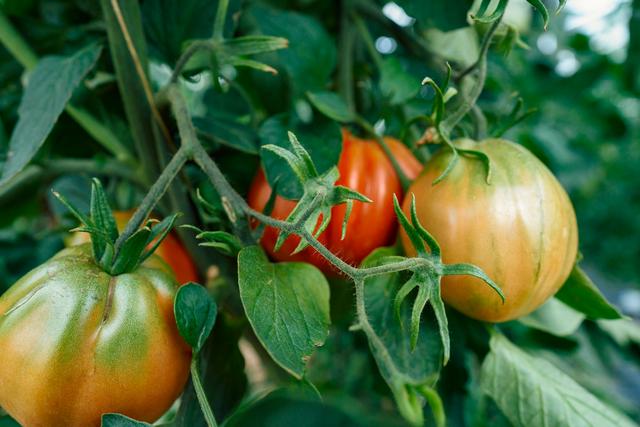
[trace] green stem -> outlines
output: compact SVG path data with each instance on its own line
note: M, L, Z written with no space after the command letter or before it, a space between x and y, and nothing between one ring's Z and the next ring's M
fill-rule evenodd
M67 113L102 146L109 151L121 161L135 165L135 161L125 146L115 135L110 129L102 124L93 116L85 110L69 103L66 107ZM17 31L5 14L0 11L0 42L27 71L33 70L36 66L38 62L38 58L36 54L26 41Z
M436 390L430 387L426 386L418 387L418 390L422 396L426 399L430 407L435 421L436 427L446 427L446 417L444 407L442 400Z
M206 422L209 427L217 427L217 423L214 416L213 412L210 406L203 387L201 381L198 369L198 365L197 361L198 355L197 353L193 354L190 368L193 386L198 400L204 416Z
M371 34L364 21L360 16L354 14L352 18L355 23L357 28L371 58L374 62L379 71L382 66L383 61L382 57L376 48Z
M448 137L456 126L464 116L470 112L481 94L485 84L487 68L487 56L490 43L501 21L501 17L494 21L484 37L478 59L470 66L459 74L456 79L461 82L463 78L475 70L478 70L477 80L467 96L462 95L462 101L458 107L441 123L441 132Z
M338 85L339 93L345 101L351 113L356 113L354 86L353 79L353 71L354 35L354 29L350 20L350 7L349 0L341 0L340 22L339 45L340 58L338 68Z
M4 13L0 10L0 41L16 60L28 70L32 69L36 66L38 59L36 54L18 32Z
M189 149L184 145L182 145L164 169L156 181L151 187L125 228L116 241L115 250L116 256L122 245L142 224L144 220L148 217L155 206L165 193L189 157Z
M190 44L187 48L179 58L175 66L170 79L170 83L175 83L189 60L194 54L201 50L211 50L215 47L210 41L206 40L197 40Z
M229 2L229 0L219 0L218 4L218 8L216 13L213 31L213 41L222 41L224 37L224 30L226 18Z

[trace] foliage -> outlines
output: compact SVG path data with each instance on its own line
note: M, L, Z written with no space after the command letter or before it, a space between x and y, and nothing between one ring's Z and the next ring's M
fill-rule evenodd
M591 49L588 36L564 31L565 11L555 14L541 1L498 0L400 1L385 4L370 0L321 1L317 0L117 1L0 1L0 279L0 293L61 248L69 230L79 225L92 235L93 254L102 269L115 276L132 272L150 253L148 245L166 236L173 224L206 282L185 284L175 296L174 311L179 333L192 348L191 379L178 403L159 423L176 426L319 424L344 425L632 425L640 420L640 342L638 322L611 303L640 282L639 209L640 109L637 79L640 50L633 39L624 64ZM502 297L500 286L475 265L445 263L438 243L410 208L404 215L396 199L396 216L418 256L405 256L398 247L376 249L360 266L351 265L322 245L320 236L337 206L371 202L356 191L336 184L342 126L371 140L387 153L405 190L409 182L381 135L396 135L424 163L440 145L451 151L450 160L433 184L445 180L461 157L480 162L491 185L491 156L451 142L460 136L479 140L502 135L527 147L557 175L576 207L583 258L558 294L528 317L489 326L464 316L444 304L440 295L442 276L469 274ZM266 225L279 230L278 245L289 235L300 236L298 251L308 246L342 275L329 278L307 263L272 263L257 243ZM299 202L286 221L252 209L244 199L257 168L262 166L274 194ZM536 47L542 36L553 36L563 52L574 52L581 66L572 76L556 72L556 53L545 53ZM138 210L120 234L116 228L109 207ZM147 425L119 414L106 414L103 426ZM153 212L167 217L163 222L144 221ZM50 190L62 193L71 216ZM14 422L0 411L0 426ZM630 32L638 35L640 25L631 20ZM516 9L526 25L511 20Z

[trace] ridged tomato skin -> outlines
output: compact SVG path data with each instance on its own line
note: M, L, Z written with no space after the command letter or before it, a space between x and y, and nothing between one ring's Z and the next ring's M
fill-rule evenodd
M184 284L188 282L199 282L197 267L182 244L174 234L170 232L155 251L155 254L162 258L171 268L180 284ZM121 232L133 215L135 211L131 210L125 211L114 211L113 214L118 228ZM67 242L68 246L89 242L90 238L88 233L75 232Z
M490 158L492 171L490 183L486 182L486 168L479 159L463 156L448 176L436 185L431 184L445 169L451 158L451 152L443 149L427 163L422 174L410 187L407 194L415 193L417 214L424 227L433 234L441 246L444 263L472 263L483 269L503 290L507 300L503 304L497 294L479 279L468 276L448 276L442 280L442 294L444 301L466 315L483 321L501 322L524 316L537 308L558 291L569 275L576 260L578 244L578 231L575 213L567 193L546 166L525 148L515 143L499 139L489 139L478 143L468 140L455 142L462 148L469 148L483 152ZM408 254L416 254L404 231L401 235L404 248ZM411 198L407 196L402 206L405 213L409 214Z
M341 240L342 224L346 210L346 205L335 206L332 210L332 218L328 227L319 237L319 241L323 243L330 251L349 263L357 266L373 249L390 243L395 235L397 226L392 200L393 194L402 197L402 187L391 163L383 151L375 141L357 138L343 129L343 148L338 164L340 176L336 184L346 186L363 194L371 199L372 203L355 202L347 226L346 239ZM308 262L316 266L329 275L337 274L331 265L310 246L297 254L290 255L297 246L300 238L291 235L277 252L273 250L279 232L276 228L266 227L261 241L262 245L272 258L278 261L297 261ZM406 146L396 139L387 137L385 140L406 175L413 180L423 167ZM263 210L271 193L271 189L261 168L254 178L247 199L250 206L259 211ZM297 203L277 196L270 216L279 219L286 219Z
M50 260L28 273L0 297L0 405L24 427L99 427L101 414L111 412L122 413L135 419L153 422L165 412L180 394L188 378L191 352L178 333L173 312L173 301L178 285L164 262L154 255L133 272L116 276L109 276L94 262L90 243L63 249Z

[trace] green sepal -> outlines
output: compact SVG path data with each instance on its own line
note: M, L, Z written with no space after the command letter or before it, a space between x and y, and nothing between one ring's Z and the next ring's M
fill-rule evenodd
M527 0L541 15L543 19L544 29L545 30L547 29L549 18L549 14L547 9L543 2L540 0ZM561 4L558 6L560 7L563 5Z
M199 243L200 246L213 248L225 255L235 257L243 247L239 239L233 234L223 231L204 231L192 225L184 225L183 228L187 228L197 232L196 239L200 240L204 240L204 242Z
M144 262L151 254L153 254L162 242L167 236L174 226L176 221L181 214L177 213L165 218L159 222L152 220L148 221L146 227L150 228L151 232L148 238L148 244L154 243L144 251L139 262L140 263ZM156 224L151 228L152 223Z
M459 264L454 264L444 265L442 272L443 276L452 275L469 275L481 279L497 293L504 304L505 300L505 297L499 285L494 282L482 269L472 264L467 264L461 263Z
M145 226L145 227L139 229L124 242L111 267L109 272L113 275L117 275L131 271L140 264L143 252L150 241L151 229Z
M471 16L471 18L479 22L484 23L491 23L501 18L505 11L508 4L508 0L499 0L498 4L492 13L487 15L486 12L491 0L483 0L476 14Z

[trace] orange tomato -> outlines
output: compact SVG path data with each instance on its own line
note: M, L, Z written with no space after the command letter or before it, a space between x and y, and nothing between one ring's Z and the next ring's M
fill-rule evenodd
M355 265L360 263L373 249L390 243L396 234L397 224L392 201L393 194L402 196L402 187L390 161L376 141L360 139L343 129L343 146L338 165L340 176L336 184L346 186L363 194L371 199L371 203L355 202L347 226L346 238L341 240L342 224L346 210L345 204L333 207L331 220L326 230L319 236L319 240L333 253L347 262ZM313 264L326 273L336 275L335 269L310 246L297 254L291 254L299 242L299 237L291 235L277 252L273 250L279 231L271 227L266 227L261 240L262 245L272 258L278 261L303 261ZM396 139L387 137L385 141L393 153L404 173L412 180L418 175L422 166L406 146ZM263 210L271 194L271 189L261 168L253 180L248 197L248 202L251 207L259 211ZM296 202L277 196L271 214L274 218L285 219L295 206Z
M432 182L443 172L451 159L451 150L442 150L427 163L421 176L413 182L407 193L415 195L418 218L424 227L432 233L441 246L443 261L447 263L471 263L479 267L502 288L506 298L504 305L496 293L479 279L469 276L449 276L442 278L442 299L466 315L483 321L500 322L524 316L539 307L560 288L569 275L576 260L578 241L577 221L574 210L567 194L553 175L537 158L523 147L512 142L496 139L491 139L477 143L469 140L457 141L458 146L483 152L490 158L492 171L490 185L486 181L486 167L478 158L462 157L448 176L435 186ZM401 235L405 251L413 256L415 251L404 231ZM409 215L411 197L406 197L402 209Z
M0 405L23 426L99 427L102 413L117 412L139 420L153 422L163 414L181 393L189 374L191 351L179 334L174 320L173 303L178 285L166 264L154 254L134 271L116 276L108 275L94 262L91 245L87 243L65 249L45 263L28 273L0 297Z

